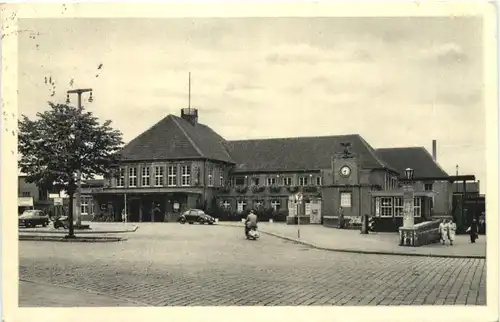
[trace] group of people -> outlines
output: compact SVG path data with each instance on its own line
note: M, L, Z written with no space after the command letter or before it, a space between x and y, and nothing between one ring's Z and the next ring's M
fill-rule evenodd
M455 240L456 230L457 230L457 226L453 219L444 219L439 226L439 230L441 238L441 243L445 245L448 240L451 246ZM468 232L470 236L471 243L475 243L476 239L478 239L478 226L475 217L472 221L471 225L467 228L466 232Z
M455 239L456 231L457 227L455 222L451 219L451 220L447 219L443 219L439 226L439 229L441 237L441 242L444 246L448 240L452 246Z

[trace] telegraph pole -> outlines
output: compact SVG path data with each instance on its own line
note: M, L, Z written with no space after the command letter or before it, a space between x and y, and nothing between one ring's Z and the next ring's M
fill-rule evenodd
M75 211L76 222L75 226L81 226L81 181L82 177L81 170L77 170L77 190L75 194L75 200L76 206L75 204L76 213ZM87 88L85 89L75 89L67 91L67 98L66 103L68 104L70 103L69 96L71 94L77 94L78 100L78 108L82 110L82 93L90 92L89 102L93 102L92 93L92 88ZM74 224L71 221L70 225Z

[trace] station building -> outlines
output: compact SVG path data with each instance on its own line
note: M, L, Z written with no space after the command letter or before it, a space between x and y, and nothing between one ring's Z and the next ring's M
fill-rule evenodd
M306 214L311 224L336 225L340 210L346 218L356 221L364 214L372 215L388 230L396 229L402 223L403 192L400 182L406 168L414 168L415 208L416 222L437 217L448 217L452 215L453 181L475 181L474 176L449 176L436 161L436 141L431 155L424 147L385 148L375 149L359 134L348 135L227 141L209 127L198 121L198 109L181 109L181 116L169 115L128 143L123 149L118 177L109 180L88 182L82 189L82 212L91 213L106 211L119 221L125 206L129 221L164 221L166 215L192 208L209 207L216 202L219 206L238 213L254 207L271 207L278 211L294 212L295 208L291 199L298 192L302 192L306 206Z

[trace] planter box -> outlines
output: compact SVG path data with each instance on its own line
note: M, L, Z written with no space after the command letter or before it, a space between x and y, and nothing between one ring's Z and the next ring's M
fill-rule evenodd
M286 220L287 225L297 225L298 223L297 216L287 216L287 222ZM308 224L310 224L310 220L309 216L301 216L299 217L300 223L301 225Z

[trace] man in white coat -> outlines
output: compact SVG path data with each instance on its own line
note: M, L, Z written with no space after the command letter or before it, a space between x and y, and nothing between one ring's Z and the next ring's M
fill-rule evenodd
M450 245L453 245L453 243L455 239L456 229L457 229L456 224L453 219L449 221L447 225L448 237L450 241Z
M448 234L447 230L448 230L447 220L445 219L443 219L439 226L439 230L441 237L441 242L443 245L446 244L446 240L448 239Z

